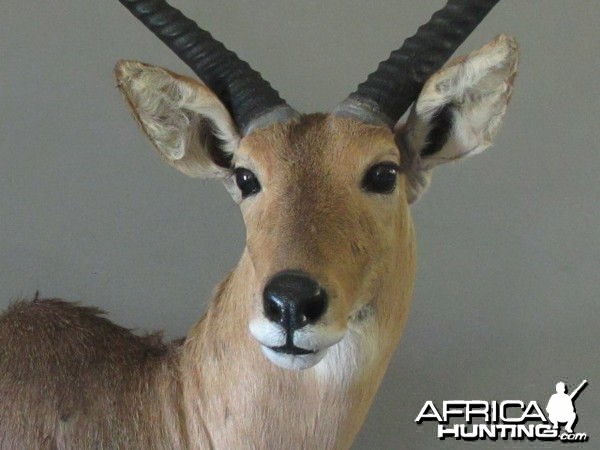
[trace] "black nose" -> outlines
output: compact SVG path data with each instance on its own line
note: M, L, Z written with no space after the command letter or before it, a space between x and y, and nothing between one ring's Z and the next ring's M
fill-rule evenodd
M283 271L274 276L265 287L263 295L264 314L270 320L279 324L285 328L288 333L292 332L314 322L318 321L326 311L328 300L326 292L314 279L299 271Z

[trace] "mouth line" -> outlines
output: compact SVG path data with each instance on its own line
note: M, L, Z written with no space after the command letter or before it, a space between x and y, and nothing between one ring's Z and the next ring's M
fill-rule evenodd
M288 354L293 355L303 355L314 354L318 351L309 350L298 347L294 345L287 344L282 346L276 347L267 347L270 349L278 353Z

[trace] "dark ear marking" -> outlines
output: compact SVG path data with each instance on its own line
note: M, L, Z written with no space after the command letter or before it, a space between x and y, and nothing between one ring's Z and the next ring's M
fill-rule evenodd
M228 169L231 168L232 155L224 151L226 143L218 137L214 123L210 120L206 118L202 118L196 126L198 142L205 146L208 151L210 157L213 162L220 167Z
M424 157L431 156L440 151L449 139L453 124L453 112L455 105L450 103L441 108L438 112L435 113L431 120L431 128L427 136L426 145L421 152L421 156Z

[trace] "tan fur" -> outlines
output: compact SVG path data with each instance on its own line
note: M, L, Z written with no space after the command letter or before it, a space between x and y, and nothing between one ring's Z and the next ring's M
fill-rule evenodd
M207 313L192 329L183 343L162 344L156 336L139 337L99 316L98 311L57 300L18 302L0 316L0 449L24 448L231 449L348 449L363 422L407 319L415 276L415 239L409 207L413 179L418 150L410 139L410 124L394 134L391 130L325 114L313 114L258 130L240 139L215 95L200 83L141 63L121 63L117 68L118 82L140 123L163 157L186 174L221 177L239 202L247 229L247 243L238 266L219 286ZM314 328L314 333L343 335L316 365L303 371L286 370L268 361L249 329L249 322L262 318L262 293L267 280L280 270L299 269L313 276L330 294L328 311ZM231 169L216 163L208 143L188 137L206 118L217 128L223 151L231 157L231 166L251 169L262 185L261 193L242 200L231 180ZM399 174L397 188L387 195L365 192L361 183L367 170L380 162L392 162L406 169Z

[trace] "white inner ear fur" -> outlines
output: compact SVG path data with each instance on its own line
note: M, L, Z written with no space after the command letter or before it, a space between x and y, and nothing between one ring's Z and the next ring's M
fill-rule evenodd
M415 201L429 184L430 170L437 165L479 153L490 146L499 128L513 90L513 85L517 70L519 56L518 45L512 37L502 34L488 44L464 57L457 58L430 78L424 86L406 124L397 131L402 134L403 150L410 166L408 176L412 191L408 196ZM446 107L450 107L451 125L446 141L440 150L431 155L422 155L422 151L427 147L429 134L436 124L436 116Z
M115 68L118 85L130 106L135 117L162 157L170 164L189 176L202 177L223 177L227 171L213 162L208 146L215 143L215 139L209 139L211 134L219 141L219 150L230 156L237 147L240 138L229 112L212 91L200 82L162 69L135 61L120 61Z

